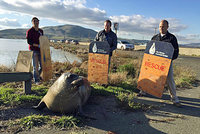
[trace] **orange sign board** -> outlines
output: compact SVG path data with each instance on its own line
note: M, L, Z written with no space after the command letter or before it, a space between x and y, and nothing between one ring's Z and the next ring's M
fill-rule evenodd
M145 92L155 96L161 98L163 93L164 88L171 62L171 59L161 57L145 53L143 59L141 68L140 72L140 76L139 76L137 88Z
M39 40L40 42L40 47L41 57L42 69L42 73L41 75L43 80L46 81L52 78L52 66L51 61L50 48L49 41L47 37L45 36L40 36Z
M108 67L109 55L93 53L89 53L88 66L88 80L91 82L96 82L102 84L108 84Z

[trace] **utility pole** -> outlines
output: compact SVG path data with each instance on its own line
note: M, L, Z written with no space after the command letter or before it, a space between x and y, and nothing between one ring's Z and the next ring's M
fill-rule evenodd
M155 27L155 31L154 35L156 35L157 27Z

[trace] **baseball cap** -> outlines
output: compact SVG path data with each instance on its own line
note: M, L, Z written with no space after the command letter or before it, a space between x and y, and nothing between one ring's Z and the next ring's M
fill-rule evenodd
M31 21L35 20L39 20L38 21L40 20L36 17L33 17Z

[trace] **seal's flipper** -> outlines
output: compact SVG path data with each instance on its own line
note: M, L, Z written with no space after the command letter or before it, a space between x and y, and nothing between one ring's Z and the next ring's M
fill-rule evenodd
M84 80L82 78L78 78L80 79L77 79L71 82L71 86L75 86L78 87L84 84Z
M31 107L38 110L41 110L46 107L46 104L42 101L36 106Z

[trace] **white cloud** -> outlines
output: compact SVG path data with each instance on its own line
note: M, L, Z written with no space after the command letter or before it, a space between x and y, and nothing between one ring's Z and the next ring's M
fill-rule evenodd
M119 22L120 30L124 32L137 33L148 36L151 35L152 35L155 33L155 29L158 33L158 27L161 20L162 19L152 18L153 17L147 18L141 15L123 16L123 15L121 16L111 16L110 19L115 22ZM174 32L179 32L187 28L188 27L182 24L181 24L179 20L172 18L168 18L169 24L170 24L169 31Z
M120 30L124 32L132 32L132 33L136 32L142 34L148 35L154 33L155 27L159 27L158 26L160 19L149 17L151 18L147 18L144 16L140 15L124 16L126 15L116 16L109 16L111 17L106 16L106 11L102 10L98 8L88 8L84 5L86 5L86 0L33 0L35 1L29 0L2 0L0 3L0 7L5 10L10 11L22 13L31 15L32 16L36 16L50 19L55 20L62 23L71 23L83 25L96 26L101 26L103 25L103 21L109 18L113 21L115 22L119 22L120 26ZM177 32L185 28L185 26L180 24L179 20L173 19L169 19L173 22L169 22L174 25L170 28L173 32Z
M96 27L96 29L103 28L103 23L106 19L110 19L114 22L119 22L119 35L123 37L127 36L132 37L136 37L132 35L140 36L146 39L150 39L154 35L155 31L158 32L158 26L161 19L160 18L146 17L142 15L135 15L127 16L123 15L117 16L107 16L106 10L101 10L98 6L94 8L90 8L86 7L87 0L30 0L0 0L0 9L4 11L20 14L23 14L32 16L36 16L40 18L50 19L56 21L60 23L64 23L80 25L90 27ZM187 26L182 24L178 19L172 18L166 18L169 22L170 26L169 31L176 34L187 28ZM16 27L20 25L16 20L14 21L10 21L10 23L6 22L0 22L0 25L2 28L4 23L4 26L14 24L11 26ZM184 38L179 36L184 41L192 37L185 36ZM20 27L28 27L28 25L21 24L23 25Z
M12 28L21 27L21 26L17 21L16 19L15 19L1 18L0 21L0 25L1 29L5 28L3 29L8 28Z
M189 34L182 36L184 35L176 34L176 36L180 44L184 44L195 43L200 43L200 34Z
M88 25L101 25L98 23L105 21L103 20L107 19L105 11L95 8L89 8L85 7L85 5L86 1L84 0L38 0L33 1L31 0L2 0L0 3L0 8L5 10L22 13L32 15L30 16L35 16L42 17L58 21L58 22L75 24Z

